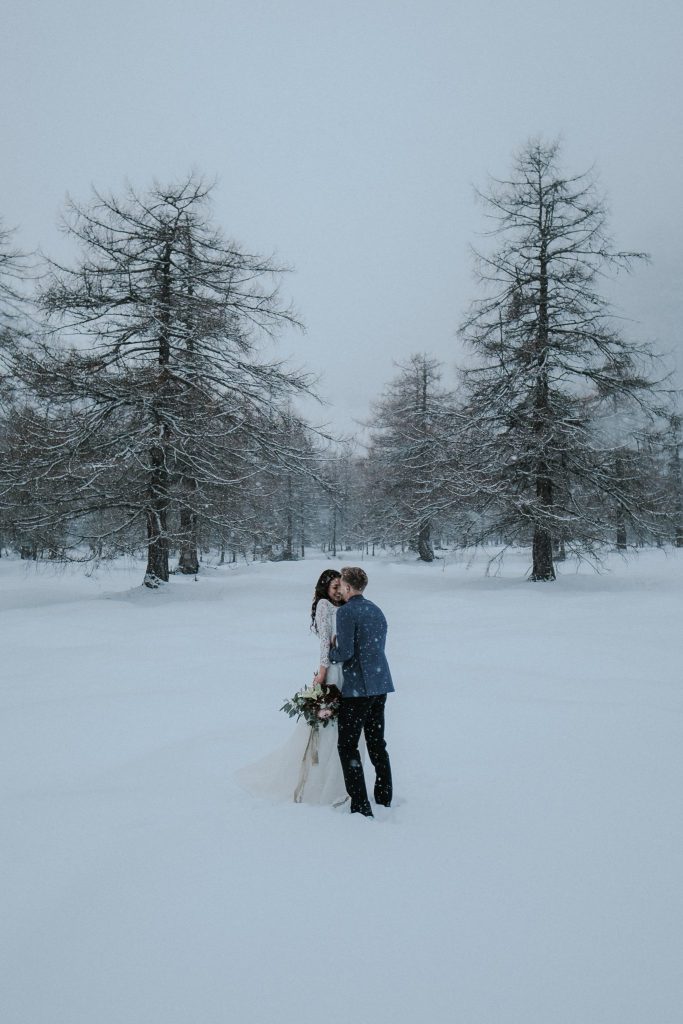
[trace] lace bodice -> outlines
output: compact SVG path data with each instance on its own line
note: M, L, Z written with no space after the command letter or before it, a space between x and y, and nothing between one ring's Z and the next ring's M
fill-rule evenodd
M317 604L315 619L315 623L318 636L320 643L320 665L326 667L330 667L329 652L330 644L336 630L336 607L328 600L322 597Z

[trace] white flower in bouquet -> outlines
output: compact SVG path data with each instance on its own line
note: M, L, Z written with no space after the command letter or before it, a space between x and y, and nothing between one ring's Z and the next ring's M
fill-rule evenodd
M316 683L297 691L294 696L284 703L281 708L289 717L304 717L306 721L312 728L317 730L320 726L325 727L336 719L339 709L339 699L336 690L334 696L330 693L325 685Z

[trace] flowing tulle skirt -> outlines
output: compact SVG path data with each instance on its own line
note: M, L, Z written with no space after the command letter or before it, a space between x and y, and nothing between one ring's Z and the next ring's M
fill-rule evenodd
M243 788L253 795L279 801L288 801L322 805L342 804L347 798L342 771L337 749L338 731L336 721L314 730L301 718L288 741L277 750L238 772L238 779Z

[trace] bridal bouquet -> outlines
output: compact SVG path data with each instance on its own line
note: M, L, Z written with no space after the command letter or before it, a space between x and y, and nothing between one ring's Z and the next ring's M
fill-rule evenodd
M325 727L337 717L339 709L339 690L335 687L329 687L325 684L316 683L300 690L294 696L284 703L280 710L284 711L289 717L294 717L298 719L303 715L306 721L312 728L317 729L321 726Z

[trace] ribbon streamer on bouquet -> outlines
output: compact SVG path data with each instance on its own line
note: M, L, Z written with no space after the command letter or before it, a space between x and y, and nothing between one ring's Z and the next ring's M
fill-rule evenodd
M294 802L301 802L303 794L308 777L310 766L319 764L319 728L311 726L308 741L302 759L299 780L294 793Z

